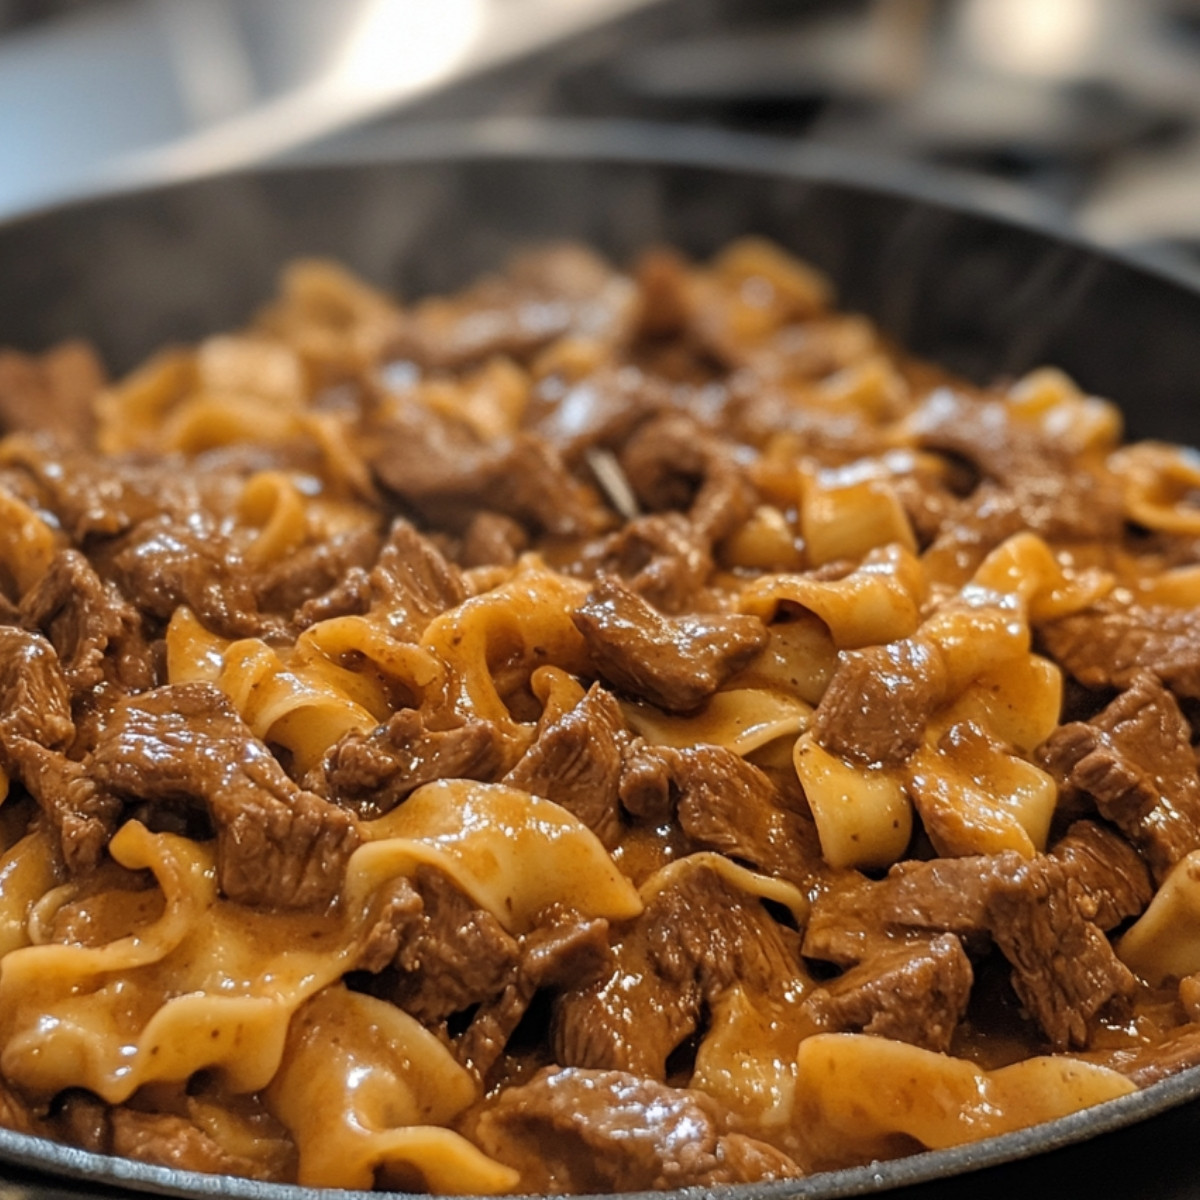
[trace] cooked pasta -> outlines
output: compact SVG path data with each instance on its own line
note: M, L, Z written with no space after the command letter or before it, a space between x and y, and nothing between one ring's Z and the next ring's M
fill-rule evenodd
M626 274L573 245L533 251L455 295L400 303L328 262L297 262L250 328L163 352L112 383L79 345L46 366L13 350L0 357L0 1120L20 1132L159 1164L317 1186L471 1193L624 1191L787 1178L998 1135L1117 1097L1200 1061L1200 620L1200 468L1192 451L1154 443L1122 446L1120 413L1050 368L982 389L906 356L861 317L833 312L828 281L772 244L745 238L704 266L652 249Z

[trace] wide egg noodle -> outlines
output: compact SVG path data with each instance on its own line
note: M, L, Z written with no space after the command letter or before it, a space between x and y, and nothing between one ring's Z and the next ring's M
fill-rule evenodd
M493 1194L512 1190L520 1180L515 1171L488 1158L465 1138L444 1127L477 1098L475 1081L437 1037L395 1005L333 985L306 1002L292 1019L280 1069L265 1096L268 1106L292 1134L299 1156L297 1182L302 1186L371 1189L380 1170L405 1168L405 1178L441 1194Z
M17 841L0 856L0 961L10 952L29 944L29 918L34 907L60 880L62 868L56 857L47 830L39 826Z
M968 1061L871 1035L824 1033L804 1039L797 1055L796 1116L807 1137L819 1146L824 1140L844 1153L849 1146L869 1157L884 1151L897 1134L911 1138L927 1149L944 1149L1038 1124L1135 1091L1135 1083L1113 1070L1066 1056L1037 1056L987 1072Z
M643 906L635 889L617 868L599 840L583 823L558 804L505 785L446 779L424 785L384 818L360 826L366 843L353 854L347 868L347 892L355 904L385 879L412 872L422 862L443 870L474 903L488 910L507 931L520 934L531 928L539 911L559 901L586 915L624 921L639 914Z

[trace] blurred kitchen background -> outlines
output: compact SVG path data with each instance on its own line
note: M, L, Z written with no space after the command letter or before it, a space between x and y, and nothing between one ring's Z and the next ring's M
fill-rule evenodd
M1091 238L1157 258L1180 270L1200 271L1200 0L0 0L0 217L103 188L188 176L280 157L365 152L438 142L439 132L473 122L485 134L536 142L539 121L600 122L634 140L641 121L778 138L803 150L821 146L871 164L883 177L920 168L968 179L998 204L1068 222Z

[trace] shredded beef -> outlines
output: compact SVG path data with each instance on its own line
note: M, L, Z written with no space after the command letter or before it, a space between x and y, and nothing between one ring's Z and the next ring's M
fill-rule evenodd
M357 825L347 812L296 786L264 745L254 737L219 690L204 682L168 685L125 700L101 735L92 759L92 776L102 789L122 799L166 806L202 804L217 833L217 867L220 884L228 898L245 903L290 908L327 904L338 892L348 857L358 845Z
M523 1086L507 1089L485 1107L471 1131L483 1151L521 1171L521 1188L548 1193L609 1193L658 1188L711 1187L723 1184L795 1177L802 1174L794 1162L778 1150L745 1136L725 1132L726 1120L715 1102L700 1092L671 1088L621 1072L547 1068Z
M836 669L812 718L812 732L817 741L834 754L856 761L894 766L906 759L920 744L928 721L943 700L946 689L945 668L938 648L920 639L914 638L874 647L840 653Z
M886 1037L943 1053L948 1052L955 1029L965 1013L973 980L972 968L959 939L951 934L942 934L926 940L901 941L809 994L804 1003L805 1013L820 1030L834 1032L859 1032Z
M1200 628L1191 609L1132 605L1125 606L1108 602L1039 626L1040 637L1055 662L1089 688L1130 688L1141 673L1152 673L1179 697L1200 698Z
M1135 677L1130 687L1093 719L1061 726L1040 749L1040 757L1066 788L1091 796L1102 816L1117 826L1145 855L1159 883L1177 861L1200 846L1200 778L1190 744L1191 728L1172 695L1153 677L1145 674Z
M582 820L609 849L616 845L621 829L618 795L623 748L628 738L620 708L613 696L595 684L579 704L540 731L532 746L505 778L504 782L560 804Z
M326 754L322 792L363 819L374 819L388 812L420 786L438 779L493 779L502 764L503 749L497 731L489 722L465 719L445 713L446 728L427 728L425 713L416 709L402 709L367 734L349 730Z
M583 635L599 674L617 687L669 711L684 712L695 709L766 646L766 628L757 618L735 614L716 614L709 616L665 617L613 577L605 576L598 581L584 604L572 614L573 621Z

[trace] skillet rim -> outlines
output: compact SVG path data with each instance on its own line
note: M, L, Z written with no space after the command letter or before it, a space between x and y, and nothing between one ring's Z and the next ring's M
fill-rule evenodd
M841 187L908 201L961 217L1025 231L1200 299L1200 278L1129 251L1099 245L1023 192L934 168L911 168L816 144L798 145L773 137L691 128L681 137L679 127L643 122L495 119L423 123L380 145L319 147L255 166L164 181L139 180L106 185L97 194L71 197L0 218L0 245L29 227L139 200L178 194L207 183L351 172L356 168L463 165L490 160L544 165L557 161L646 167L680 167ZM977 1142L791 1180L622 1194L634 1200L715 1196L736 1200L833 1200L884 1193L897 1188L957 1178L1081 1143L1140 1123L1200 1098L1200 1065L1135 1092L1054 1120ZM55 1191L66 1180L157 1195L190 1198L218 1196L254 1200L366 1200L390 1193L314 1188L154 1166L0 1128L0 1163L39 1174L18 1184L32 1200L81 1200L86 1193ZM0 1200L7 1181L0 1173Z

